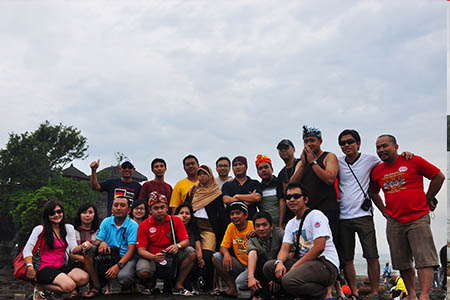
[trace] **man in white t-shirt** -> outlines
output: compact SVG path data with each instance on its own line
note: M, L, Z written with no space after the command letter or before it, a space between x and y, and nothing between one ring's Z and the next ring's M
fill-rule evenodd
M338 275L339 259L333 240L327 217L320 210L309 210L307 207L309 200L308 192L302 184L290 182L287 187L286 197L288 208L292 210L296 217L290 220L286 225L282 245L276 260L270 260L264 266L264 274L267 279L277 282L281 282L283 289L288 295L310 299L322 300L326 296L328 289L335 281ZM295 254L294 258L288 258L288 254L293 244L295 247Z

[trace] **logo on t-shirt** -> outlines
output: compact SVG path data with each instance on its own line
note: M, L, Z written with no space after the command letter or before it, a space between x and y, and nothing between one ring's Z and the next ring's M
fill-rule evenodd
M319 228L321 226L320 222L317 222L314 224L315 228Z
M151 234L152 232L152 234L156 232L158 230L154 227L151 227L149 230Z
M406 167L400 167L398 171L384 175L382 179L383 183L383 190L387 193L391 193L398 192L398 191L406 189L405 173L399 170L404 168L407 169Z
M302 229L302 234L300 235L299 252L299 256L302 257L311 249L312 245L312 244L310 241L306 240L306 233L305 229ZM297 231L293 233L293 236L294 244L295 246L298 242L297 238L298 230ZM320 225L320 223L318 222L315 224L319 223L319 227Z
M233 240L233 243L237 244L237 247L239 251L246 252L247 248L247 241L245 239L241 238L237 238Z
M402 166L397 170L401 172L405 172L409 169L405 166Z

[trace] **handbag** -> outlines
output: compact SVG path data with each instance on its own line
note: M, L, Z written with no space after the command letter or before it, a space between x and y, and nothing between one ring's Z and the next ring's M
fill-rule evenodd
M156 262L156 277L165 280L171 280L175 279L177 275L178 265L178 258L177 254L166 253L166 255L165 259L160 262ZM169 220L174 244L177 244L176 234L175 236L173 221L171 216L169 216Z
M107 283L109 279L106 278L106 271L113 266L119 262L121 257L120 255L120 251L122 244L125 239L126 228L125 228L122 235L122 239L119 247L110 247L110 253L99 253L97 246L96 253L94 260L96 264L96 268L98 275L100 283L103 285Z
M23 255L23 247L19 254L18 254L14 260L13 264L14 268L14 277L21 280L28 280L26 276L27 270L27 269ZM39 267L40 261L40 250L42 243L43 245L44 240L43 236L44 230L43 230L38 239L34 247L32 252L33 254L33 266L36 271Z

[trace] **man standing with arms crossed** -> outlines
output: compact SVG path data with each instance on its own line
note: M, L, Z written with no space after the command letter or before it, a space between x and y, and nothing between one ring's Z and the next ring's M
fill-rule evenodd
M415 267L418 271L419 282L421 289L420 300L428 300L433 278L433 268L439 265L430 225L429 211L435 209L437 203L435 197L441 188L445 178L443 174L438 168L416 155L410 161L397 154L398 145L394 136L385 134L378 137L376 144L377 155L383 162L374 169L371 176L371 192L376 196L381 188L385 196L386 206L381 202L374 202L387 219L386 233L390 249L393 268L399 270L408 291L408 299L417 299L415 288L415 271L412 263L414 258ZM431 180L426 194L423 187L423 176Z

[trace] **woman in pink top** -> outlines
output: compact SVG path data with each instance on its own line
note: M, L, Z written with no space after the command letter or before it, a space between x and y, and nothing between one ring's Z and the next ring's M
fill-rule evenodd
M34 295L33 299L41 300L51 298L53 294L70 293L74 291L77 286L85 285L88 281L89 277L87 273L79 268L71 268L68 264L71 252L77 245L75 235L75 231L73 225L65 224L64 217L64 210L61 204L50 199L44 206L43 211L43 225L39 225L34 228L23 250L23 254L27 269L27 278L31 280L35 280L37 284L34 291ZM40 248L40 265L33 265L32 258L32 250L42 234L42 242Z

